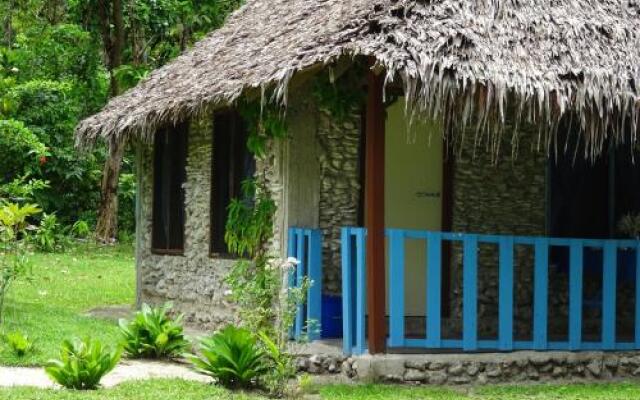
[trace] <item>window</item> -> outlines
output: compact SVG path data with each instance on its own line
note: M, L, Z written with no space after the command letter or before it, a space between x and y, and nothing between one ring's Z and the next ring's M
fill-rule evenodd
M185 182L186 174L187 143L188 131L187 124L183 123L175 127L162 129L157 132L154 141L154 172L153 205L152 248L153 252L164 254L182 254L184 247L184 227L185 215L183 182Z
M210 249L212 254L229 254L224 238L225 229L230 201L242 195L241 185L242 181L253 176L255 169L255 161L247 149L247 132L241 117L236 110L226 110L218 112L214 115L212 153L212 182L211 205L211 238Z

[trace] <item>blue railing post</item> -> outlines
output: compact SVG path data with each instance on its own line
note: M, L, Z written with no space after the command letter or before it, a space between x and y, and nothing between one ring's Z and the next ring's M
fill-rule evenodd
M478 306L477 301L477 277L478 273L477 262L478 239L476 235L466 235L463 241L463 349L466 351L473 351L477 349L477 310Z
M296 246L297 242L295 231L292 227L288 231L288 245L287 254L292 257L297 254ZM296 287L296 283L297 265L294 269L288 270L287 275L288 287L291 288ZM289 335L291 339L295 339L295 324L289 328Z
M616 298L617 252L617 244L612 241L607 241L603 251L603 279L602 302L602 346L604 350L611 350L615 349L616 333Z
M356 230L356 311L356 326L355 349L356 354L363 354L366 350L366 282L365 243L366 239L365 234L365 229L361 228ZM384 293L379 294L384 296Z
M549 248L549 239L540 237L535 239L534 250L534 310L533 333L533 348L537 350L546 350L548 343L548 331L547 327L548 321L548 290Z
M389 254L390 267L389 274L389 329L390 333L389 344L390 347L400 347L404 345L405 330L404 323L404 289L405 285L404 281L405 263L404 239L402 230L391 229L389 232L390 253Z
M322 272L321 235L319 230L314 229L310 229L306 231L308 239L308 277L310 281L310 285L307 296L307 320L320 324L321 320ZM310 328L307 322L307 334L310 340L315 340L319 339L320 335L317 329Z
M302 230L298 228L295 229L297 242L296 249L296 254L295 256L298 261L296 279L296 286L298 287L302 284L305 274L306 263L305 256L305 237ZM305 323L304 312L304 304L300 303L297 307L297 311L295 325L295 336L298 340L302 335Z
M441 259L442 237L441 233L437 232L429 232L427 236L427 310L426 321L427 343L429 347L437 348L441 346Z
M499 346L500 350L513 350L513 270L514 242L513 237L507 236L500 237L499 248Z
M572 240L570 246L569 297L569 350L578 350L581 348L582 336L582 308L583 286L583 246L581 240Z
M352 305L353 300L352 285L353 275L352 254L353 250L351 244L351 236L349 228L342 228L341 233L341 246L342 268L342 299L343 321L343 351L345 355L351 355L353 350L354 316L352 313L353 308Z

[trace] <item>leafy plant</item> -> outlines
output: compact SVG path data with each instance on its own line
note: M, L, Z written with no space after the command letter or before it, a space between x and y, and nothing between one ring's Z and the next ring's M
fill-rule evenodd
M100 341L88 339L83 340L75 339L71 341L67 340L63 341L60 352L60 358L49 361L44 369L52 380L67 388L79 390L90 390L97 389L103 376L114 369L120 359L120 350L112 350L102 345Z
M172 305L168 303L160 307L152 307L145 303L130 322L123 319L119 321L120 330L122 335L122 346L127 355L134 358L170 358L182 354L190 345L183 334L182 315L172 319L168 314Z
M623 234L629 237L638 239L640 236L640 214L627 214L620 219L618 223L618 230Z
M37 214L41 211L35 204L29 204L21 205L13 203L0 203L0 253L2 253L2 257L0 257L0 324L3 318L4 301L9 290L13 283L17 280L28 275L30 268L25 241L26 231L28 224L27 219L32 216Z
M213 377L221 385L228 388L247 388L257 385L261 376L267 372L268 368L265 355L258 342L249 330L229 325L221 331L214 334L208 338L203 339L200 344L201 356L190 354L186 356L193 364L198 372Z
M58 221L56 214L50 214L44 213L40 221L40 225L34 237L34 242L36 246L40 251L49 252L61 251L69 245L69 239L66 235L62 226Z
M3 339L6 343L11 351L18 357L23 357L28 353L33 350L33 343L28 336L18 331L16 331L3 335Z
M90 235L91 231L91 230L90 226L88 222L84 220L77 220L71 227L70 231L71 235L77 238L86 238Z
M268 366L267 371L263 379L265 385L271 393L280 394L285 387L288 380L295 376L296 371L293 362L293 357L284 351L282 346L272 339L264 332L259 332L259 338L267 360L266 362Z

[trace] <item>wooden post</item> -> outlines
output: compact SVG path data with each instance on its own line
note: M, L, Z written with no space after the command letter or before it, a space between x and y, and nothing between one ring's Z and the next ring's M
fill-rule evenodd
M367 280L368 341L369 352L372 354L385 352L386 329L385 316L386 312L385 299L385 223L384 219L385 209L384 203L385 153L385 112L383 102L383 77L372 70L368 71L368 89L365 134L365 225L367 229L366 250Z

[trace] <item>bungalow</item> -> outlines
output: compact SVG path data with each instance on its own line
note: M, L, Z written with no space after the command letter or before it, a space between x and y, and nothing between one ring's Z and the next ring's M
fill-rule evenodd
M137 240L138 302L172 301L194 323L213 327L233 318L232 308L225 302L223 278L231 263L223 238L228 201L239 193L241 179L264 171L278 207L273 246L283 256L296 256L302 261L291 284L307 274L316 282L296 322L295 335L305 334L305 318L320 320L319 337L341 337L344 354L451 351L460 352L534 350L640 350L640 268L637 236L640 202L637 136L640 113L640 4L636 1L558 1L250 0L219 29L79 125L76 136L81 145L112 138L135 143L138 171ZM277 102L285 110L289 137L270 145L267 157L255 162L245 148L246 130L235 106L243 99ZM618 229L625 216L627 230Z

